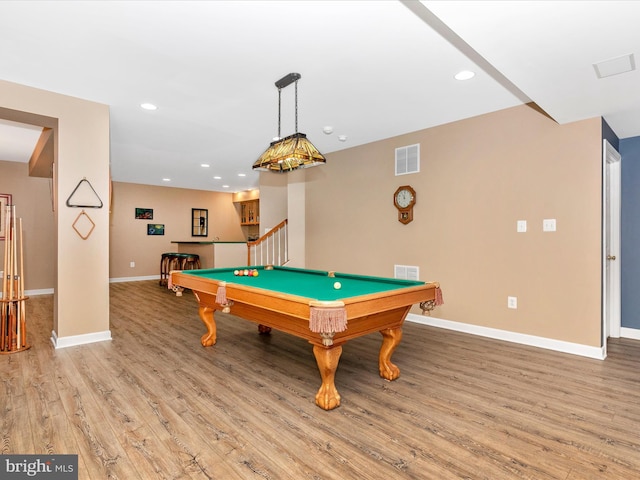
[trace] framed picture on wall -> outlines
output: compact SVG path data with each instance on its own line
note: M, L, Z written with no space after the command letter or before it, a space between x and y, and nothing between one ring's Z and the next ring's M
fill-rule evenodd
M135 219L153 219L153 209L143 208L135 208Z
M192 236L202 236L206 237L208 234L208 209L192 208Z
M164 231L165 225L163 224L148 224L147 227L147 234L150 235L164 235Z
M6 235L5 227L7 206L12 204L12 194L0 194L0 240L4 240Z

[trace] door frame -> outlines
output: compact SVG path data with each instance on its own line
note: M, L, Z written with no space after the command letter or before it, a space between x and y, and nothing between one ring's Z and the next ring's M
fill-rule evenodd
M619 153L605 138L603 144L602 167L602 187L603 197L602 220L602 341L605 357L607 349L607 339L611 337L616 338L620 337L621 325L621 287L620 283L621 279L620 232L621 226L621 157ZM611 259L612 255L615 259Z

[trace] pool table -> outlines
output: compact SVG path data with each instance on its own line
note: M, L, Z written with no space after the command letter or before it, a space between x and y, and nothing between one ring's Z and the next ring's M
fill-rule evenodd
M192 290L199 304L199 315L208 330L201 338L202 346L210 346L216 343L215 310L220 310L257 323L261 333L268 333L273 328L308 340L313 346L313 352L320 372L322 383L315 397L316 404L327 411L340 406L340 398L334 380L343 344L353 338L379 331L383 337L379 355L379 375L388 380L395 380L400 374L399 368L391 362L391 357L401 340L403 323L412 305L427 302L441 303L440 284L323 271L273 266L261 266L177 271L171 272L169 285L177 292L186 289ZM236 276L233 272L255 268L257 276Z

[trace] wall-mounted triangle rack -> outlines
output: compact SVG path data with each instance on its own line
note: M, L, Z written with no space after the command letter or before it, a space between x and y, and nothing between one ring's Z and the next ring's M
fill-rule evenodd
M69 207L80 208L103 208L103 203L102 201L91 184L86 178L83 178L77 185L66 201L66 205ZM83 202L81 203L72 203L72 197L77 194L80 199L75 202ZM93 198L89 198L85 199L86 194L85 192L92 194ZM85 182L90 190L84 187ZM98 202L91 202L95 199Z

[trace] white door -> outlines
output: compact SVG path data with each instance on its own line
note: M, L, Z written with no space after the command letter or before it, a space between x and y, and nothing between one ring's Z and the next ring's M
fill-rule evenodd
M603 329L603 347L606 356L606 339L610 337L616 338L620 336L621 323L620 310L620 271L620 204L621 156L608 141L604 139L603 146L603 265L602 271L603 297L602 307Z

